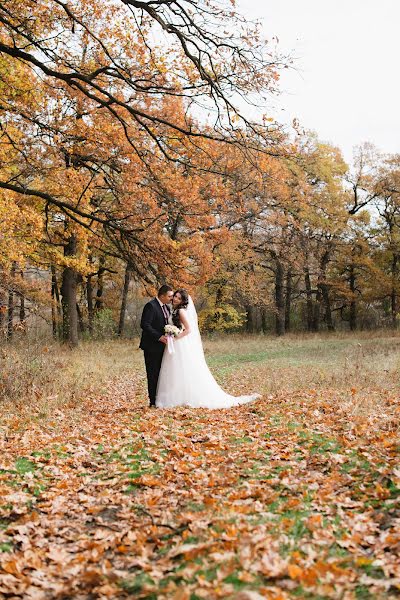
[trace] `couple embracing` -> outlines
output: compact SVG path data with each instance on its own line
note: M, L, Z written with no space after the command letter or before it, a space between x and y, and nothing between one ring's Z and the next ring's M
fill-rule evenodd
M259 398L259 394L236 397L229 395L217 384L206 363L198 324L197 313L192 299L186 290L180 289L174 292L171 287L164 285L159 289L157 297L146 304L143 310L141 321L142 334L140 348L144 351L150 407L165 408L179 406L200 407L213 409L228 408L249 402ZM175 332L173 353L167 351L168 337L166 331Z

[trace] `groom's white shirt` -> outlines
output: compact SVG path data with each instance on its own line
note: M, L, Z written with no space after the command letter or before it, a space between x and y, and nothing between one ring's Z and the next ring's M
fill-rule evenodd
M164 315L163 307L165 306L167 307L168 317L168 323L172 324L172 322L171 317L172 319L171 313L171 309L169 305L165 304L164 304L160 301L158 297L156 297L157 300L162 310L162 311Z
M171 310L169 305L167 304L162 303L157 296L156 298L162 309L163 309L163 306L166 306L169 314L171 313Z

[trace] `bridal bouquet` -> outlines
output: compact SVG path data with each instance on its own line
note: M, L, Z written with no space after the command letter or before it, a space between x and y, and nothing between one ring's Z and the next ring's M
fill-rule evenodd
M178 336L181 331L179 328L173 325L169 324L168 323L165 327L165 334L167 337L167 345L168 351L170 354L175 353L173 338Z
M165 333L168 337L169 336L177 337L181 331L178 327L177 327L173 325L169 324L165 326Z

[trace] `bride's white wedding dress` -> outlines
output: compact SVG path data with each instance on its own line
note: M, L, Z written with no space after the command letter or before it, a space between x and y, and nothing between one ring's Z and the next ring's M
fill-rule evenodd
M253 401L262 396L258 394L236 397L227 394L218 384L211 373L206 362L199 330L196 310L192 300L189 296L189 303L187 309L180 309L185 310L190 329L190 333L181 339L175 340L174 345L175 352L171 354L165 349L157 387L156 404L157 408L166 408L178 406L200 407L214 409L228 408Z

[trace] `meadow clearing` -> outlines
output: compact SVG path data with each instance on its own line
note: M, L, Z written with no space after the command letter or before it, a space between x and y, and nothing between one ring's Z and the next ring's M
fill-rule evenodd
M263 399L242 407L216 411L181 408L165 411L147 409L143 358L136 341L85 342L75 350L41 342L4 346L1 352L0 567L0 593L6 598L134 598L192 600L199 598L338 598L342 599L396 598L400 593L400 472L398 426L400 403L400 336L392 333L287 336L281 339L265 336L229 336L204 339L208 364L221 385L235 395L259 390Z

